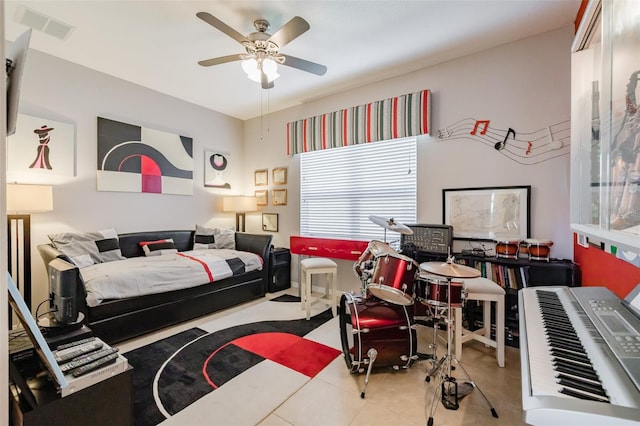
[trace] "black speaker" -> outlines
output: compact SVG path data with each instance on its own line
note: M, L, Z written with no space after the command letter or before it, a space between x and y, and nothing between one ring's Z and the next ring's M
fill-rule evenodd
M268 292L272 293L286 289L291 286L290 270L291 256L289 249L285 248L274 248L270 255L270 267L268 288Z
M76 266L61 259L57 258L48 263L49 289L51 297L50 304L54 311L54 315L55 321L61 324L67 324L75 322L78 317L76 287L79 280L79 271Z

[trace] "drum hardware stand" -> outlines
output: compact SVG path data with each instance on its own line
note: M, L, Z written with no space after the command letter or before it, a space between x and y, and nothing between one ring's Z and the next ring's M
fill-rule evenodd
M433 426L433 415L437 407L436 401L439 393L442 404L446 409L455 410L459 409L459 401L473 390L477 388L483 398L489 406L493 417L498 418L497 412L483 392L479 388L451 351L452 345L452 323L453 325L451 306L451 280L452 276L446 275L447 281L447 317L445 321L447 325L447 354L443 356L429 373L425 380L428 382L431 376L440 371L440 386L436 387L430 410L430 415L428 419L427 426ZM451 372L454 368L452 365L452 361L459 365L470 381L467 385L472 386L463 392L459 392L458 382L452 377ZM451 268L453 264L453 257L450 255L446 262ZM472 277L478 276L474 274Z
M439 371L447 357L442 357L439 361L436 354L437 350L437 332L439 328L439 320L441 316L442 312L438 314L438 307L435 307L435 311L437 313L433 317L433 343L429 345L433 350L433 355L431 355L433 360L438 360L430 371L425 378L425 382L430 382L431 378ZM445 322L447 325L447 331L449 327L447 319L445 317ZM450 340L448 340L447 345L449 348L450 344ZM440 308L443 311L448 308ZM453 366L451 369L455 369Z
M373 348L370 348L367 353L367 355L369 358L369 364L368 366L364 384L361 394L361 398L364 399L365 397L365 393L366 389L372 369L374 363L377 357L377 350Z

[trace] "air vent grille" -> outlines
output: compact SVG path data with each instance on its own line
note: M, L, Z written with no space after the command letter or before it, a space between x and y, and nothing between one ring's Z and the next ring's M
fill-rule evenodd
M55 19L35 10L22 6L17 6L14 20L19 23L62 40L65 40L73 30L74 27L61 21Z

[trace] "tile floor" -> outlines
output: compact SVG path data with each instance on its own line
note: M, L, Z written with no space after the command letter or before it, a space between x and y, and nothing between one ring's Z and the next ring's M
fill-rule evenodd
M433 425L516 426L525 424L522 419L520 367L519 349L506 346L505 368L498 368L494 349L485 347L481 342L472 341L465 344L460 362L478 387L461 401L459 410L448 410L437 400L433 403L435 390L438 383L437 378L427 383L425 378L432 365L430 361L419 361L406 370L379 369L372 374L366 389L366 396L364 400L360 396L365 374L350 374L342 355L337 358L313 379L301 383L291 395L287 394L274 405L269 405L269 399L284 391L278 388L278 383L287 372L268 365L263 366L265 375L277 374L265 380L274 387L267 392L256 388L255 382L244 382L241 377L230 391L248 395L236 411L254 411L253 417L247 413L233 413L214 423L209 414L216 406L229 408L228 402L212 399L197 402L162 424L189 425L226 424L257 424L261 426L314 425L349 426L372 425L426 425L429 417L433 417ZM242 316L247 306L265 300L261 299L117 345L122 353L190 328L221 318ZM308 335L314 340L341 350L338 317ZM418 352L427 353L433 334L432 328L418 326ZM459 381L469 380L460 367L451 373ZM445 333L438 343L439 355L446 352ZM269 294L269 298L276 297L284 293L297 294L297 288L292 288L284 292ZM489 405L482 395L484 394L500 417L492 417ZM320 312L325 306L315 304L312 314ZM300 317L304 317L304 311L300 310Z

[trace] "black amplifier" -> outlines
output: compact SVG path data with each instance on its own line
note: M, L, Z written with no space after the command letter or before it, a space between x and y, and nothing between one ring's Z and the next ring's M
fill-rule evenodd
M413 231L412 235L401 234L401 247L403 252L420 252L423 254L431 254L448 256L451 253L453 241L453 227L449 225L415 224L413 225L405 225Z

